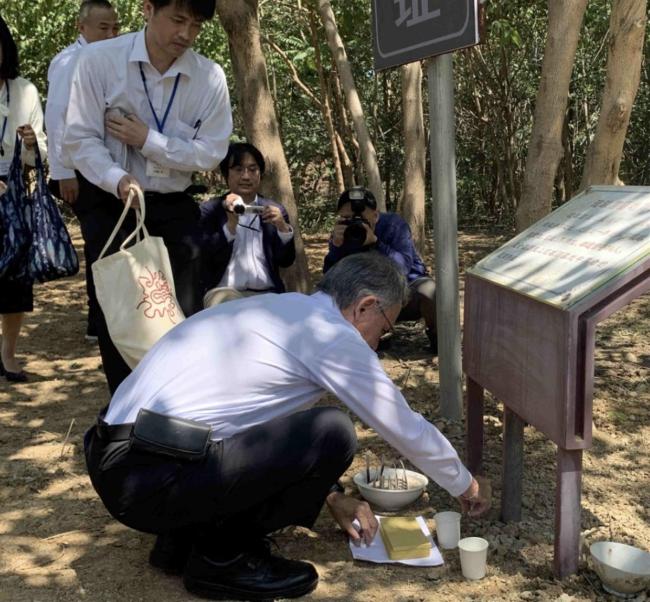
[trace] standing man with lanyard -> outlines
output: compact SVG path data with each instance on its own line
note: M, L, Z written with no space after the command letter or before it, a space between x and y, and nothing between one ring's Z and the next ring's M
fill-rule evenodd
M83 0L78 15L77 26L80 34L76 41L57 54L51 62L48 71L48 94L45 113L45 124L48 137L48 156L51 180L50 185L53 193L73 207L78 198L79 186L74 170L64 167L62 157L62 145L66 112L69 102L71 82L80 52L86 45L115 37L118 31L118 15L108 0ZM87 340L96 340L96 316L98 309L95 302L91 303L89 297ZM87 291L91 288L92 275L89 262L86 261L86 275Z
M162 237L168 249L175 282L176 296L185 314L189 315L201 309L199 209L192 197L184 191L191 185L191 172L213 170L225 156L232 127L231 109L225 76L220 66L190 50L204 22L214 16L216 0L144 0L143 5L147 27L142 31L91 45L81 53L72 83L63 147L77 173L80 187L76 210L88 250L87 262L95 262L114 227L132 187L139 187L145 192L147 227L151 235ZM112 343L102 314L98 324L100 350L110 390L114 391L130 371ZM135 226L132 214L122 227L109 253L114 252Z

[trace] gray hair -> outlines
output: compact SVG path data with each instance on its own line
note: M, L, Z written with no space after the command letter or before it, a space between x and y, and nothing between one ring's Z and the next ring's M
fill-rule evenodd
M78 20L83 23L88 17L93 8L100 8L115 9L109 0L83 0L81 3L78 16Z
M409 291L405 277L400 271L397 264L390 258L373 251L353 254L341 260L329 269L317 286L317 289L331 296L340 309L345 309L363 297L371 295L378 298L380 306L389 307L396 304L405 305L409 297Z

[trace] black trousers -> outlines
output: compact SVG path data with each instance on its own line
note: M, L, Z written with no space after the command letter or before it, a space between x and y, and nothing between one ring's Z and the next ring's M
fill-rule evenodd
M97 326L97 313L99 309L95 298L91 303L89 292L93 286L91 266L88 257L87 245L84 244L85 269L86 287L88 297L88 306L87 327L86 334L96 336ZM58 180L49 179L47 184L49 189L52 194L65 203L60 191L60 185ZM74 212L75 209L74 205L69 205Z
M408 303L401 311L396 321L409 321L423 319L427 329L427 334L432 342L437 340L436 297L436 290L435 283L432 278L425 276L412 281L409 285L411 295Z
M172 534L208 550L241 551L249 543L271 532L289 525L312 527L331 487L350 464L356 450L356 436L352 422L344 412L336 408L318 407L270 421L225 440L211 444L205 458L197 462L180 460L148 453L129 451L129 440L115 441L101 438L96 426L86 433L85 448L88 471L93 485L109 512L119 521L136 530L159 534Z
M199 209L192 197L182 192L169 194L146 194L146 225L150 235L162 237L168 250L173 274L177 299L186 317L202 309L200 252ZM100 351L111 395L131 371L111 341L103 313L98 304L90 266L97 260L113 229L123 209L123 203L114 196L93 185L77 172L80 188L78 200L72 207L80 223L84 240L87 266L87 284L89 303L89 313L93 318L96 327ZM125 220L107 254L114 253L135 227L134 213Z

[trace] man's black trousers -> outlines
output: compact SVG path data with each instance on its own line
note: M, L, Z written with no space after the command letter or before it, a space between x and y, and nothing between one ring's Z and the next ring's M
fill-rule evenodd
M112 427L95 426L86 434L85 449L88 469L92 483L109 512L122 523L137 530L159 534L169 534L191 541L207 552L236 552L269 533L289 525L313 526L331 487L349 466L356 450L356 436L352 422L344 412L335 408L319 407L303 411L256 426L223 441L211 443L205 458L200 461L183 461L163 456L129 450L129 440L110 441Z
M168 194L146 194L146 225L150 235L162 237L168 250L174 279L177 299L186 317L202 309L200 274L201 276L200 257L199 208L191 196L181 192ZM97 260L113 229L123 209L123 203L114 196L93 185L77 172L80 188L79 197L73 208L80 223L85 245L86 261L89 266ZM111 341L103 314L98 304L92 274L88 274L89 313L96 316L97 335L105 373L112 394L131 371ZM106 254L114 253L135 227L135 213L131 211Z

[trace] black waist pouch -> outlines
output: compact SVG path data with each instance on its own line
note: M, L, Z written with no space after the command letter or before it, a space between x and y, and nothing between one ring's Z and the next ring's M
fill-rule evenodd
M203 423L174 417L157 413L141 408L133 426L130 445L130 450L168 456L178 459L189 461L196 461L205 457L210 441L211 427Z

